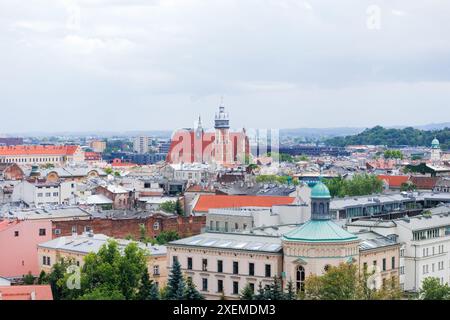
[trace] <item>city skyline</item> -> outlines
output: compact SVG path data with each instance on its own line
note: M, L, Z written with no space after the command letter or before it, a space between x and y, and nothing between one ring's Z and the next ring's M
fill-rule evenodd
M339 6L331 6L323 1L265 1L263 7L254 1L143 1L122 1L112 0L51 2L47 0L40 0L19 4L13 1L3 1L0 5L0 65L3 76L0 81L0 102L3 117L10 120L2 124L2 133L44 131L56 132L115 131L154 130L171 130L193 125L198 113L205 119L212 119L223 95L235 128L312 128L417 125L447 121L450 117L449 42L442 40L442 30L449 30L448 3L400 1L388 5L381 1L345 1Z

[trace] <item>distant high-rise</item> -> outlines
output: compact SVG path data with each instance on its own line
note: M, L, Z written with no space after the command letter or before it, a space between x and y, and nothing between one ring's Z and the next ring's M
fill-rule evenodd
M135 137L133 144L133 150L138 153L140 154L144 154L149 152L149 148L150 138L146 136Z

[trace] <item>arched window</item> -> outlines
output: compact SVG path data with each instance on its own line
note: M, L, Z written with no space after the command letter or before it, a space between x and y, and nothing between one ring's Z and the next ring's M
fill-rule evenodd
M296 273L296 288L297 292L302 291L302 293L305 289L305 270L303 266L299 265L297 268Z
M313 213L317 213L317 203L314 203L313 206Z
M324 204L322 203L320 203L319 208L319 213L322 214L324 213Z

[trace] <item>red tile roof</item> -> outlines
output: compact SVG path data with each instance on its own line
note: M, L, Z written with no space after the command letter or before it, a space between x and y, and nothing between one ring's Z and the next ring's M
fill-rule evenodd
M218 195L200 195L198 200L193 210L195 212L208 212L209 209L231 208L242 207L271 207L275 205L279 205L292 204L296 199L292 197L270 196L240 196Z
M93 152L85 152L85 159L88 160L101 160L101 153Z
M186 192L202 192L211 193L215 193L215 190L210 187L206 187L199 185L193 185L186 189Z
M388 170L392 170L396 165L396 161L394 160L379 159L377 160L367 162L366 166L369 168L376 169Z
M113 166L111 167L132 167L136 166L136 164L127 162L124 162L120 159L114 159L111 165Z
M408 182L409 180L409 176L405 176L385 175L378 175L377 178L385 182L386 180L389 185L389 187L400 188L402 184Z
M439 179L439 177L426 177L416 176L412 176L410 179L410 181L418 188L416 189L421 189L432 190L436 185Z
M0 292L1 296L0 300L33 300L33 291L34 293L34 300L53 300L53 297L50 285L31 285L29 286L0 286Z
M70 145L66 146L43 146L37 145L33 146L18 145L14 146L0 146L0 155L5 156L11 156L34 155L72 155L78 150L79 146Z
M7 220L3 220L1 221L0 222L0 231L2 231L6 230L11 227L17 225L19 222L16 220L11 221Z

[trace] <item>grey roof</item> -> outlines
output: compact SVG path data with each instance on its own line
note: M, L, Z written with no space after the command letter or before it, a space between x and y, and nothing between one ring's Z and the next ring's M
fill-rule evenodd
M394 222L390 220L370 219L361 219L347 224L350 226L354 226L369 227L382 227L387 228L394 227L396 226L395 222Z
M365 219L358 220L348 224L349 226L374 227L379 227L390 228L398 226L401 226L409 230L415 231L441 227L450 226L450 208L446 206L442 206L430 210L432 215L422 215L411 217L406 217L393 220Z
M238 208L229 208L213 209L209 209L208 214L209 216L213 215L226 216L231 216L250 217L256 214L263 212L271 212L271 208L251 207L240 207Z
M288 196L296 191L296 187L292 186L272 184L255 184L251 186L245 184L240 182L232 183L231 184L219 185L216 188L217 190L230 195L255 195L278 196Z
M376 195L355 197L337 198L332 199L330 206L330 210L341 210L346 208L364 206L372 206L400 202L409 202L417 200L415 196L410 196L399 194L390 194L388 195Z
M424 193L423 196L424 200L443 201L450 201L450 193L443 192L439 193L435 193L432 192L428 193Z
M282 248L281 238L277 237L237 234L223 233L203 233L203 234L171 242L169 245L191 246L196 247L205 247L221 249L239 250L276 253L280 252Z
M401 219L395 220L395 223L404 227L410 230L416 231L439 227L450 226L450 216L443 214L431 214L433 215L425 216L421 215L419 216L411 217L408 219Z
M42 248L55 249L86 254L89 253L97 253L103 245L105 245L109 239L117 241L119 245L119 249L122 250L133 241L121 239L114 239L102 234L95 234L91 236L85 234L81 235L76 235L68 237L61 237L37 245ZM147 254L154 255L166 255L167 251L165 246L153 245L137 242L140 248L146 250Z
M90 218L92 214L78 207L65 207L67 208L43 209L36 209L16 211L10 211L4 214L4 218L15 218L32 220L47 219L55 220L56 219L67 219L76 217L79 218Z
M355 235L361 240L362 240L359 245L361 251L362 250L368 250L380 248L390 246L397 245L398 243L396 240L392 239L371 231L363 231L365 232L355 233Z
M110 219L144 219L154 215L163 215L163 216L176 218L177 216L174 214L168 213L161 211L155 211L141 210L137 211L131 210L103 210L98 212L94 211L91 213L93 218Z
M271 236L275 236L280 237L285 234L299 227L302 224L290 224L286 225L280 225L266 226L255 228L254 227L251 231L252 234L256 235Z
M87 196L86 204L90 205L101 204L111 204L114 202L102 194L96 194L88 197Z
M52 172L56 172L57 173L59 177L63 178L78 177L86 176L89 172L93 171L97 171L100 176L107 176L107 175L102 169L90 167L56 167L58 168L45 169L41 169L41 175L45 176Z

